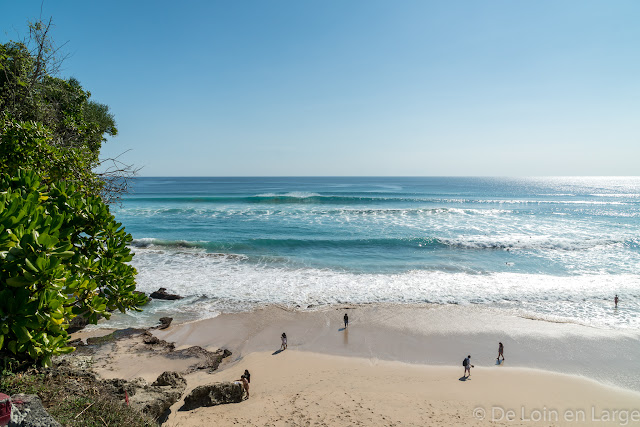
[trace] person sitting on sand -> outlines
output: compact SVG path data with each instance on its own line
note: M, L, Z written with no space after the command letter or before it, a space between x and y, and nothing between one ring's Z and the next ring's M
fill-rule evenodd
M287 338L286 333L283 332L281 336L281 340L282 342L281 346L281 350L285 350L287 347Z
M246 399L250 398L249 397L249 383L245 375L242 375L240 379L234 381L235 384L239 384L243 386L244 392L246 392Z
M345 313L344 318L344 324L345 330L348 326L348 323L349 319L348 318L348 314Z
M497 360L501 359L500 358L501 355L504 362L504 357L503 353L504 351L504 347L502 343L500 341L499 344L499 348L498 350L499 352Z
M249 371L245 369L244 374L245 378L246 378L248 383L250 383L250 375Z
M469 355L464 359L463 364L465 371L464 376L467 377L467 372L469 373L468 377L470 377L470 368L475 366L471 365L471 360L470 362L471 356Z

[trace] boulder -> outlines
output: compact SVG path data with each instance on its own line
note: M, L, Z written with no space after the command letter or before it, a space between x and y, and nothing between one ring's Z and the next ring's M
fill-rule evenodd
M151 298L155 299L172 300L182 299L183 297L176 294L170 294L166 292L166 288L159 288L159 289L151 294L150 297Z
M127 389L129 396L129 402L131 406L147 414L157 420L163 418L171 406L180 399L186 387L186 381L182 376L175 372L168 371L161 374L153 384L129 391L131 382L122 388Z
M231 403L238 403L242 401L244 389L241 384L230 382L223 382L200 386L193 389L190 394L185 397L184 404L179 410L186 411L201 407L206 407Z
M154 351L173 352L175 348L175 344L162 340L156 337L148 331L144 331L141 335L143 343L149 345L151 349L154 349Z
M174 318L167 317L163 317L159 319L159 321L161 324L159 327L159 329L165 329L169 327L173 319Z
M144 335L143 336L143 342L146 344L152 345L159 344L161 340L158 338L149 333L148 333Z
M70 333L76 332L83 329L85 327L89 324L89 320L81 315L79 315L75 317L69 322L69 326L67 330Z
M61 427L61 425L45 410L39 397L36 395L17 394L11 397L12 404L11 417L8 426L11 427Z
M153 386L168 386L176 388L182 388L183 392L186 387L186 379L179 374L175 372L169 371L165 371L160 375L152 385Z

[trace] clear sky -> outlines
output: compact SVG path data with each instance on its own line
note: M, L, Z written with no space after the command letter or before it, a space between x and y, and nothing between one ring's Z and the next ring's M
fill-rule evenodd
M54 39L72 56L65 62L62 77L76 77L97 101L110 105L120 133L103 147L103 154L112 156L130 149L123 159L142 167L141 176L158 176L437 175L640 175L640 0L515 1L509 0L403 1L374 0L134 1L44 0L42 16L55 20ZM26 32L27 22L40 16L41 0L0 0L0 36L2 43Z

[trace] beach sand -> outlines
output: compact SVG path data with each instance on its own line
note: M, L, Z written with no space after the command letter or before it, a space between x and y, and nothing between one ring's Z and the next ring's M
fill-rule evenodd
M492 417L501 425L584 425L595 418L597 425L621 425L620 422L604 423L596 421L603 418L604 410L621 410L640 409L640 394L611 388L583 378L520 368L475 367L469 380L461 381L463 367L428 366L351 357L331 356L288 349L275 355L270 352L251 353L236 363L212 375L195 374L188 376L188 388L219 381L231 381L238 378L246 368L252 373L251 398L241 403L179 412L180 403L174 405L166 426L246 425L257 426L328 426L361 425L368 426L485 425L492 424ZM573 415L582 422L566 422L568 416ZM513 422L506 419L508 410L513 410ZM623 419L631 420L631 413Z
M153 331L159 338L176 343L178 349L198 345L211 350L225 347L234 353L212 374L199 372L187 375L187 393L198 385L237 379L246 368L252 373L251 398L241 403L179 412L182 400L172 406L168 426L244 425L277 426L327 425L332 426L353 425L632 425L640 423L640 389L637 364L640 340L635 332L601 330L568 323L553 323L520 317L481 307L369 305L364 306L333 307L304 312L270 307L247 313L225 314L212 319L172 326L168 329ZM133 362L148 379L162 373L168 365L158 357ZM123 363L99 363L104 376L130 376L137 370ZM472 354L472 379L463 380L462 358ZM505 344L506 363L496 365L498 340ZM284 330L289 336L289 348L281 353L279 336ZM345 312L349 313L350 325L345 331L341 320ZM126 355L110 354L113 361L126 361Z

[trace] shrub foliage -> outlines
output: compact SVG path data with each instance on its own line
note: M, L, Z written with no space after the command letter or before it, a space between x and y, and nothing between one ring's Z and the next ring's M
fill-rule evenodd
M17 355L24 354L47 365L53 355L73 351L73 347L66 346L67 336L66 329L73 318L81 314L94 324L100 316L109 317L112 310L138 309L147 300L144 295L135 293L135 268L128 264L132 257L128 244L132 239L98 196L82 193L75 185L64 182L51 182L45 185L33 171L18 170L15 176L0 174L0 312L2 316L0 327L0 349L5 348Z

